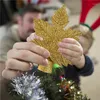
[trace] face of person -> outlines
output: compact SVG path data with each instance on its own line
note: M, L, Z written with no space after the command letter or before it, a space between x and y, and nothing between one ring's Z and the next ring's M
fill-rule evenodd
M39 13L27 12L29 13L27 13L22 17L20 25L22 31L21 34L21 38L22 36L23 40L27 40L26 39L30 34L34 32L34 19L37 18L35 19L40 19L41 18L41 14Z

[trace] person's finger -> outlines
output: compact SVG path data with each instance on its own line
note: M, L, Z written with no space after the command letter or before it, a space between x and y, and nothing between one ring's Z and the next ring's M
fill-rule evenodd
M80 52L80 48L82 50L80 46L73 44L61 42L59 42L58 46L61 48L69 49L73 51Z
M31 70L31 67L29 63L27 62L20 61L15 59L8 59L6 63L6 69L14 70L25 71Z
M41 40L42 42L43 38L35 34L34 33L35 39Z
M63 48L59 48L58 50L59 52L72 57L76 57L76 58L82 55L80 54L82 53L78 53L78 52L67 49Z
M18 43L15 43L13 47L14 49L23 50L29 50L33 52L33 53L37 53L37 54L46 58L48 58L50 55L49 51L44 48L37 45L33 43L29 42L22 42Z
M28 42L30 42L35 39L35 33L32 33L27 39Z
M70 61L74 58L72 57L62 53L62 57L63 56L68 60Z
M61 42L69 43L74 44L80 45L78 41L72 38L64 38Z
M64 56L67 60L71 61L72 64L76 64L77 61L78 63L81 59L81 57L76 58L63 54L61 55Z
M3 77L10 80L11 79L21 75L20 72L12 70L5 69L4 71L3 69L2 75Z
M10 59L10 58L17 59L23 61L34 63L43 65L47 65L48 63L47 59L43 58L42 56L38 55L37 54L27 50L19 50L14 49L10 50L7 54L7 58Z
M76 64L76 61L80 61L81 57L75 58L76 57L72 57L62 53L62 57L63 56L68 60L72 62L75 62Z
M42 41L44 39L42 37L38 36L34 33L33 33L27 38L27 42L31 42L32 40L37 39Z
M31 42L31 38L29 36L27 39L27 42Z

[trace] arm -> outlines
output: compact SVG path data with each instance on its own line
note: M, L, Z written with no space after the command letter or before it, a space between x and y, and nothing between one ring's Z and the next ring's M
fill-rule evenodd
M7 89L7 85L9 81L5 79L2 77L2 73L5 68L5 64L6 60L7 52L11 47L10 45L12 44L8 42L12 41L8 38L7 37L4 32L5 32L4 30L3 35L1 35L0 40L0 99L3 100L11 100L11 99L8 92L7 91L8 87Z
M83 68L79 69L76 67L76 68L80 75L84 76L88 76L92 74L94 70L94 68L93 64L91 60L88 56L85 56L85 64Z
M8 92L7 91L7 86L8 80L4 79L2 76L2 71L3 71L5 67L5 63L4 62L0 62L0 96L1 100L11 100L11 99Z

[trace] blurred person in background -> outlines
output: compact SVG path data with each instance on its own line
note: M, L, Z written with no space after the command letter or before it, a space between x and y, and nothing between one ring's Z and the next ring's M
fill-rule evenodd
M100 4L100 0L81 0L81 11L80 15L79 24L77 25L72 26L71 28L77 30L79 30L83 33L82 36L81 35L79 42L80 40L81 45L82 45L86 55L87 53L88 55L89 49L90 49L92 45L94 40L93 35L94 31L98 28L99 28L100 24L100 15L96 17L98 18L92 22L94 23L91 23L91 25L89 25L88 21L86 22L87 17L89 14L89 13L92 9L94 7L98 4Z
M33 20L36 18L41 18L41 16L43 12L44 11L37 6L37 5L36 5L31 4L27 5L22 9L21 10L20 16L18 16L17 24L13 24L13 23L8 26L7 27L5 31L5 33L1 33L4 35L1 35L0 40L0 78L1 76L0 80L1 90L0 92L1 100L10 100L12 99L8 99L7 88L7 80L3 79L1 75L2 71L5 67L6 63L5 63L7 59L7 52L12 49L14 44L17 42L26 41L26 39L30 34L34 32L34 25Z
M93 21L90 25L89 22L87 19L87 17L92 10L98 5L100 5L100 0L81 0L81 11L79 20L79 24L71 26L72 29L79 30L83 33L81 37L80 36L80 40L79 40L81 44L82 45L86 55L89 55L89 51L92 46L94 41L94 37L93 37L95 33L95 30L100 27L100 14L98 14L97 19L93 20ZM91 57L92 60L94 65L98 64L98 62L96 58L95 57Z
M17 42L25 41L23 42L25 42L27 37L32 33L34 32L34 24L33 22L34 18L41 18L41 13L43 14L44 11L37 6L35 5L33 5L29 3L25 2L25 0L19 0L13 1L9 0L9 2L7 1L3 1L4 5L5 3L6 9L7 10L10 17L10 19L11 23L10 24L7 22L8 24L4 26L4 31L1 31L0 34L1 35L0 38L0 78L1 76L0 84L1 86L0 87L2 87L0 92L1 100L11 100L11 98L9 98L9 94L7 92L7 80L3 79L1 75L2 72L5 67L7 58L7 52L13 48L13 45ZM44 2L46 3L50 0L44 1L40 0L38 4L44 3ZM19 13L14 13L17 12L19 8L20 9L21 8L22 8ZM23 6L23 5L25 5L24 9ZM54 3L50 3L51 5ZM13 19L12 21L11 19L12 17ZM7 23L3 23L3 25L5 24ZM53 7L55 8L54 5ZM43 8L42 6L41 8ZM48 15L47 17L49 17ZM60 6L61 8L61 5ZM2 32L4 33L1 33Z

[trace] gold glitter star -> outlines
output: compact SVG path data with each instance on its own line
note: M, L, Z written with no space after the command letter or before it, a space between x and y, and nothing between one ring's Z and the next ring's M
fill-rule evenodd
M69 61L58 52L58 44L61 40L62 42L62 39L67 38L73 38L77 40L78 40L78 38L81 34L81 32L74 30L73 30L69 28L67 29L65 28L68 23L68 17L67 13L66 8L67 7L63 6L61 8L56 11L52 17L52 24L50 24L47 22L40 19L36 19L34 20L35 26L35 31L37 35L42 37L43 39L43 41L37 40L36 39L32 41L35 43L47 49L47 51L48 49L50 53L50 57L49 59L53 62L51 63L56 63L60 65L61 67L62 65L67 66L69 64L71 64L71 62Z

